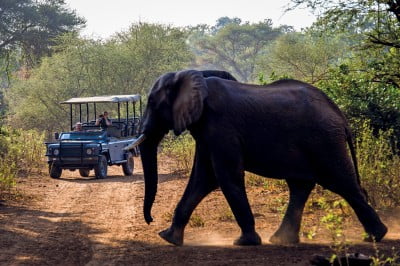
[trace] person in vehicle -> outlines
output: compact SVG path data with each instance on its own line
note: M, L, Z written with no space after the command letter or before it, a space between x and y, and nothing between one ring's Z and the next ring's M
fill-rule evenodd
M74 131L83 131L82 124L81 122L77 122L74 127Z
M99 116L99 119L97 119L95 125L98 126L99 126L104 129L108 127L109 126L113 125L112 124L111 120L108 117L108 112L106 111L105 110L103 114Z

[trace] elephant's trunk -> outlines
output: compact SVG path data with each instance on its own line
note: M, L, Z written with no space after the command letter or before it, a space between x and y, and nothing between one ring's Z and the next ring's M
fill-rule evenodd
M153 220L151 214L151 209L154 202L157 190L158 179L157 162L157 147L163 136L154 137L150 137L146 136L146 139L139 145L144 173L145 187L144 205L143 207L144 217L147 224L150 224Z

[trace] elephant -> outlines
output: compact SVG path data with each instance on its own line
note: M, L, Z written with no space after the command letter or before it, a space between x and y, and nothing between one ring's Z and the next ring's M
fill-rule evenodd
M234 245L259 245L263 242L255 229L255 222L245 190L244 173L248 171L261 176L286 180L289 190L289 203L283 219L278 229L270 238L270 243L281 244L298 243L303 210L310 193L317 184L343 197L353 209L368 235L370 240L380 241L387 233L387 229L375 211L367 202L366 195L361 187L352 135L347 120L336 104L324 92L309 84L291 79L279 80L267 85L256 85L240 83L229 73L222 71L181 70L164 74L158 78L149 92L147 105L142 120L141 131L144 136L143 142L139 145L144 173L145 191L143 210L145 221L149 224L153 221L151 210L156 196L158 179L157 162L157 151L159 143L171 129L176 136L188 129L195 141L195 152L193 165L189 180L182 197L176 207L170 227L158 234L165 240L175 245L183 245L185 228L195 207L212 191L220 188L228 203L241 230L240 236L234 241Z
M237 81L237 79L230 73L226 71L210 70L204 70L200 72L205 78L210 77L218 77L224 79L235 81Z

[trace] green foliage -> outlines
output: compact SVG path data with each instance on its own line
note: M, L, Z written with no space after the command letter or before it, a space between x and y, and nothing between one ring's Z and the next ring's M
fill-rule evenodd
M344 31L363 32L368 38L368 42L376 45L399 46L398 34L400 29L400 3L397 1L390 0L386 1L376 0L334 1L308 0L291 0L294 5L290 8L295 8L301 5L305 5L310 8L318 11L321 15L317 23L329 29Z
M74 11L68 10L64 0L42 0L38 1L32 0L1 0L0 5L1 16L0 25L0 56L8 53L14 50L18 50L23 52L26 63L32 67L40 57L50 53L50 49L54 44L54 38L66 32L76 32L80 26L84 25L85 20L77 16Z
M304 4L322 14L312 28L313 31L318 31L333 36L340 34L347 34L347 42L354 46L353 50L362 50L366 59L379 62L382 69L378 71L372 70L371 73L374 77L375 82L380 82L384 83L389 80L400 88L400 78L398 71L400 64L400 58L399 54L400 44L399 40L400 28L400 3L397 1L385 1L375 0L365 1L361 0L351 1L331 1L309 0L291 0L295 4L292 8ZM397 51L395 56L390 55L393 51ZM376 53L380 54L378 57Z
M161 151L164 156L174 159L175 166L175 170L183 174L187 174L191 171L194 159L195 147L195 142L193 138L192 138L190 134L186 133L181 135L177 137L171 135L167 135L164 139L161 145Z
M375 137L366 120L358 127L362 128L357 136L357 150L359 169L362 185L367 191L369 196L369 200L373 206L381 208L394 207L400 205L400 157L392 153L392 149L389 141L391 136L392 131L379 131Z
M262 22L251 24L248 22L243 23L240 19L232 19L225 17L219 19L215 26L207 29L203 27L192 29L192 34L189 39L189 44L197 56L195 64L201 68L211 68L224 69L230 72L244 82L250 81L256 78L256 63L259 57L265 53L268 46L271 42L286 30L291 30L286 25L279 28L273 28L271 20L266 20Z
M41 171L45 163L41 158L44 158L45 148L44 143L44 134L31 130L28 131L12 129L8 127L1 127L0 130L0 196L5 192L9 192L15 185L15 178L24 175L28 175L35 171Z
M319 190L315 201L317 208L322 210L326 214L320 218L320 221L325 227L328 231L333 242L331 245L331 247L333 254L330 259L330 263L334 264L333 263L338 257L346 256L349 244L346 240L344 232L345 226L346 221L349 216L349 206L344 199L340 198L329 191ZM315 229L311 232L315 234Z
M20 59L21 55L20 51L2 51L4 52L0 52L0 92L3 93L4 89L9 87L18 70L20 69L21 65ZM5 111L5 106L1 104L0 108L0 113ZM0 99L0 104L1 100L2 96Z
M389 83L375 82L373 80L374 71L358 71L354 69L360 69L365 63L363 60L350 62L348 65L344 63L337 67L330 70L329 78L318 83L318 86L328 94L346 115L352 123L357 134L357 121L369 120L376 136L379 130L385 131L392 129L394 134L393 137L398 143L400 139L400 103L398 99L400 98L400 89L394 85Z
M342 237L343 231L343 220L342 216L336 214L331 210L329 209L327 214L321 218L321 221L332 234L333 239L337 240L335 239Z
M0 198L2 198L3 194L4 193L5 193L9 194L11 190L15 185L16 183L15 179L17 175L17 168L15 164L16 163L11 162L8 160L4 160L0 161Z
M120 33L107 42L80 39L72 35L66 35L58 39L58 52L51 57L44 58L40 66L33 70L29 78L15 83L6 95L9 107L10 117L14 126L24 128L35 128L51 132L69 128L69 111L68 106L58 104L72 97L118 94L131 94L138 93L145 95L147 90L158 76L168 71L172 71L183 68L191 59L191 54L188 50L185 43L186 33L179 29L167 26L140 23L133 25L128 31Z
M399 251L392 247L392 253L390 257L388 255L382 254L381 253L378 247L376 242L374 242L375 255L371 256L372 261L371 265L374 266L378 266L399 265L400 261Z
M293 32L282 35L275 41L266 54L259 60L258 67L258 71L264 73L269 73L271 82L279 77L287 76L314 84L319 81L327 78L329 68L337 64L338 60L344 56L347 50L346 44L338 37L315 35L312 32L304 33Z

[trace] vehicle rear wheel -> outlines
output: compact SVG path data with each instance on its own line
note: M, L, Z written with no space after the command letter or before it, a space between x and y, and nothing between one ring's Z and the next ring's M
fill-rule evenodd
M99 157L98 164L94 166L95 177L99 179L108 177L107 176L107 166L108 168L107 160L106 156L102 155L103 156Z
M90 173L90 169L79 169L79 172L82 177L88 177Z
M54 164L49 164L49 174L51 178L55 178L56 179L61 177L62 172L62 168Z
M122 164L122 166L123 172L125 176L129 176L133 174L134 166L134 159L131 153L128 153L127 156L127 162Z

